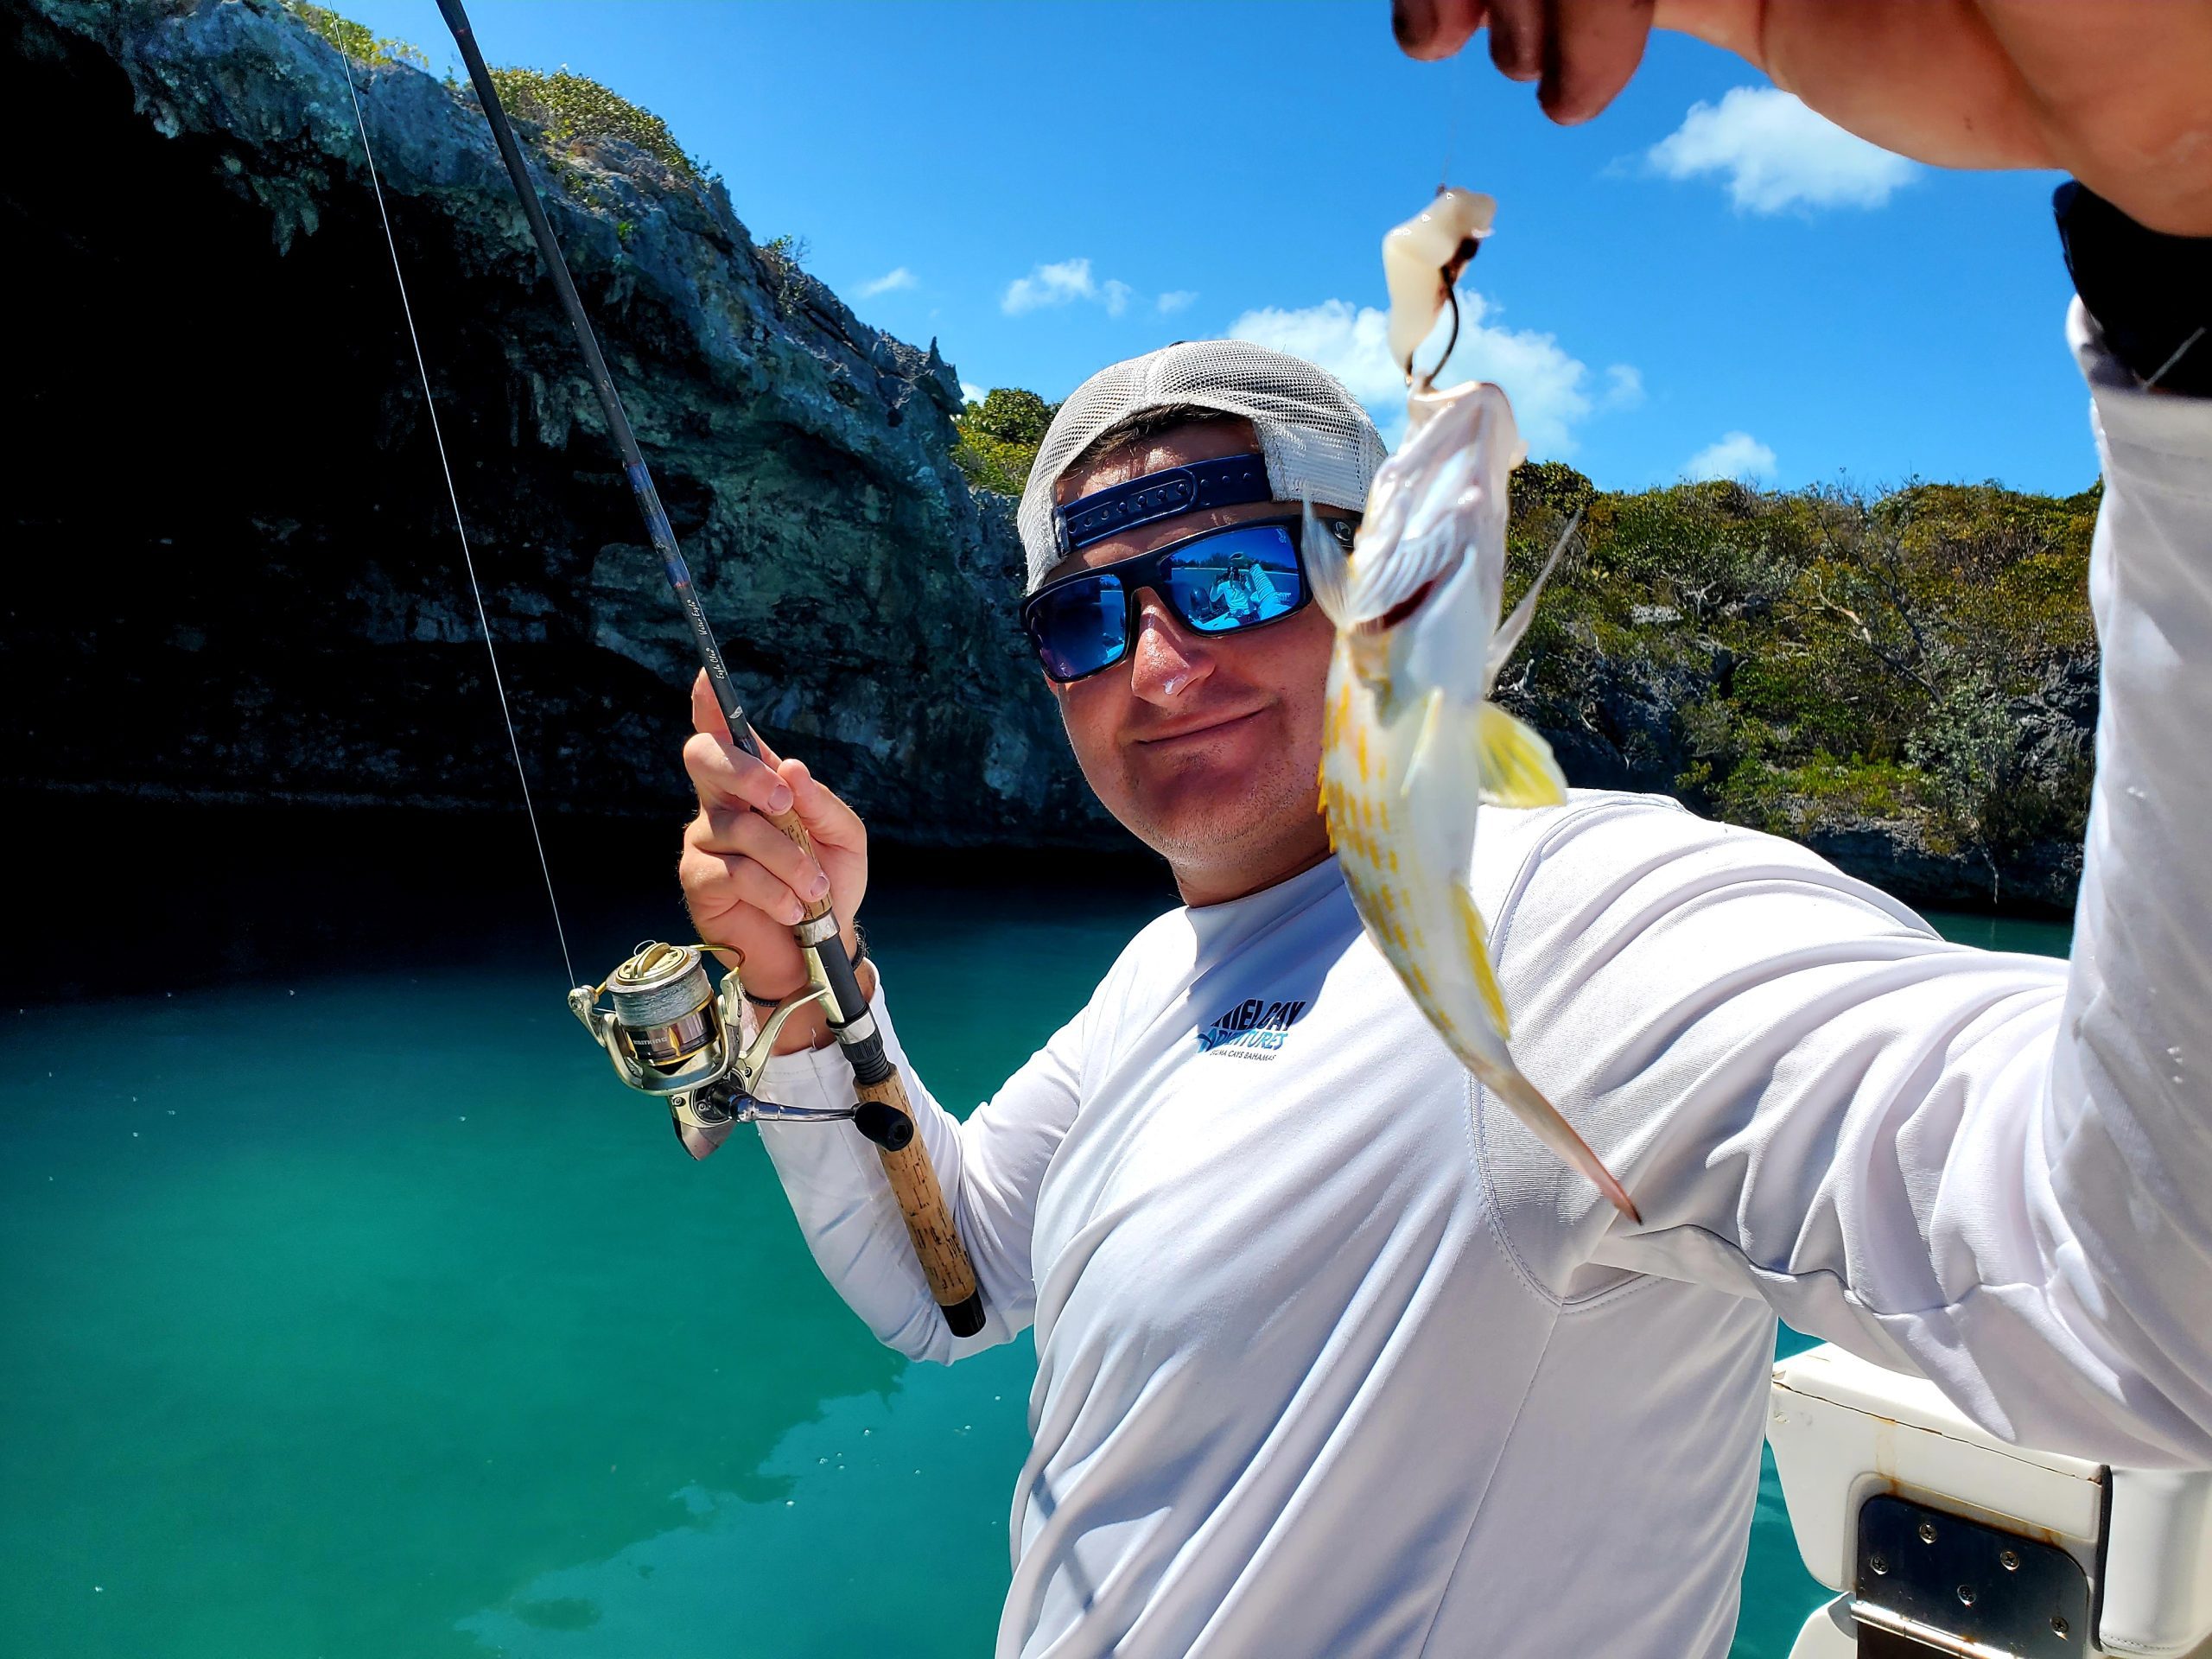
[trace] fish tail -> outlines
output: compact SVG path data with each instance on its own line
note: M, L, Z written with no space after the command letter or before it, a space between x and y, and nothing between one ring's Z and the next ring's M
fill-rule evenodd
M1568 1164L1589 1179L1624 1216L1640 1224L1640 1215L1626 1191L1584 1140L1547 1099L1509 1060L1503 1067L1491 1063L1479 1068L1481 1078L1547 1146ZM1490 957L1484 925L1478 907L1465 890L1454 886L1451 895L1462 930L1462 942L1479 992L1501 1037L1510 1036L1506 1008Z
M1479 705L1475 742L1483 803L1510 807L1532 807L1559 804L1566 798L1566 781L1546 740L1529 726L1487 700Z
M1589 1146L1536 1087L1517 1071L1510 1068L1500 1073L1486 1073L1482 1080L1547 1147L1592 1182L1622 1216L1641 1225L1640 1212L1625 1189Z

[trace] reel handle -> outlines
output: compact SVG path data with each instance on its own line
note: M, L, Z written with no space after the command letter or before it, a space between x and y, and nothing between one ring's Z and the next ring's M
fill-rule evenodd
M983 1312L978 1281L921 1137L917 1133L896 1151L877 1139L878 1154L905 1221L912 1246L940 1312L955 1337L974 1335L982 1327ZM844 1025L832 1027L853 1065L858 1098L900 1113L912 1124L915 1118L899 1073L885 1052L881 1037L859 995L857 981L838 932L833 930L815 950ZM795 810L767 816L771 824L810 857L811 838ZM802 929L832 909L827 895L806 906Z

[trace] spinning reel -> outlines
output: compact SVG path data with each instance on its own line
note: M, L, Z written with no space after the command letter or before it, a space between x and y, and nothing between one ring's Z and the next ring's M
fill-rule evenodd
M853 1122L865 1136L887 1151L900 1152L913 1136L912 1118L891 1105L865 1099L842 1109L791 1106L760 1099L752 1092L788 1019L802 1008L821 1001L836 1019L833 995L812 950L806 952L810 978L805 990L778 1006L748 1044L742 1041L744 998L739 969L727 970L717 987L709 982L704 946L652 942L642 945L597 988L577 986L568 994L571 1010L609 1057L617 1075L630 1088L666 1099L677 1139L695 1160L703 1160L723 1142L737 1122Z

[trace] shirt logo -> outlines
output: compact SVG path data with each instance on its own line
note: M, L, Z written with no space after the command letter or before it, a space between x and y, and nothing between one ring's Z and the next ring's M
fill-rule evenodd
M1281 1047L1289 1027L1308 1006L1306 1001L1274 1001L1255 998L1240 1002L1195 1033L1202 1053L1223 1052L1236 1058L1272 1060Z

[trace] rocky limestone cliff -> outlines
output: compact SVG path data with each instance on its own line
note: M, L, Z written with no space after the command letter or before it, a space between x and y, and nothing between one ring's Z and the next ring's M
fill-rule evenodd
M0 628L11 711L0 784L40 791L512 809L516 786L339 52L270 0L0 0L0 94L20 435L8 598ZM1084 790L1014 622L1022 561L1006 501L972 493L950 458L959 383L941 359L862 325L824 286L753 241L722 191L613 140L538 154L540 187L748 708L769 741L804 755L888 837L924 844L1128 844ZM679 816L692 658L525 224L474 100L410 66L353 64L530 773L543 810Z

